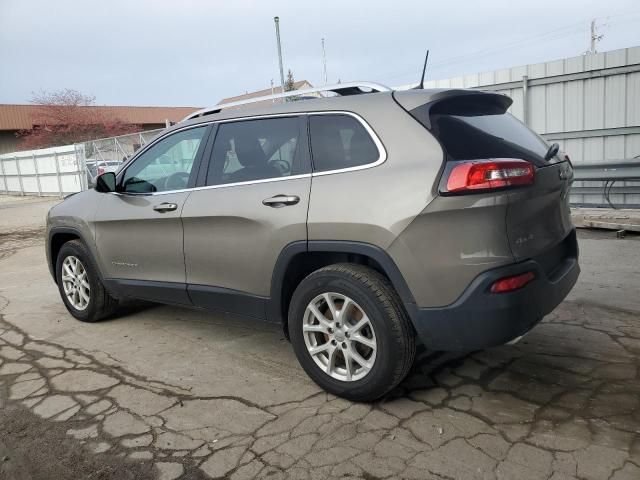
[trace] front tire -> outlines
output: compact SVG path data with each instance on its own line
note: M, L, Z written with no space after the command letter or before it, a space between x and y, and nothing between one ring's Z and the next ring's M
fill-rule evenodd
M59 292L67 310L77 319L86 322L96 322L113 314L118 306L118 301L109 294L104 287L97 272L97 267L93 264L92 259L85 245L79 240L75 240L65 243L61 248L56 261L56 276Z
M317 270L304 279L295 290L290 305L288 317L288 330L295 353L303 369L319 386L331 393L355 401L372 401L386 394L402 381L412 365L415 353L415 336L399 297L386 277L371 268L354 264L336 264Z

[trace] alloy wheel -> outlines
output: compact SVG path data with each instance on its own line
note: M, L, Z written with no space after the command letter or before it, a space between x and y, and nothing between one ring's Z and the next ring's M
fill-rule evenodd
M328 375L335 379L349 382L359 380L366 376L374 366L377 349L377 342L372 323L362 308L352 299L345 295L332 292L328 292L317 296L308 305L305 311L302 326L304 339L308 352L316 364Z
M69 303L77 310L83 311L88 307L90 300L90 286L88 278L88 274L82 262L76 256L67 256L62 263L62 278L64 293Z

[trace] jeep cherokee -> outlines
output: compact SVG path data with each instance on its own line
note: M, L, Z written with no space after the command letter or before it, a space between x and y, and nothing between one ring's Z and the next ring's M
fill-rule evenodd
M349 399L367 401L383 396L403 379L412 365L417 340L432 350L474 350L507 343L525 334L566 297L579 275L577 243L568 205L568 194L573 175L569 159L507 112L512 100L501 94L471 90L423 90L393 91L374 84L369 93L354 85L343 84L331 89L338 96L203 110L161 133L116 173L106 173L98 178L97 187L71 196L48 212L48 264L66 308L76 318L90 323L114 314L119 300L127 297L249 316L281 324L304 370L321 388Z

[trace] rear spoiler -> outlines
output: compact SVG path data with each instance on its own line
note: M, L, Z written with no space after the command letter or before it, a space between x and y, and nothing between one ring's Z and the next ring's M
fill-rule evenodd
M467 115L481 105L483 114L487 114L488 107L496 114L504 114L513 103L511 98L506 95L490 91L459 89L444 89L442 90L426 90L394 91L393 96L397 103L430 130L431 126L430 115L434 113L447 113L452 115L463 112Z

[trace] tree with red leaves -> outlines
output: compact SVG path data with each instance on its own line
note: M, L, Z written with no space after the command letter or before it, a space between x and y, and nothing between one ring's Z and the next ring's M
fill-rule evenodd
M29 130L22 130L16 134L23 139L20 144L20 149L34 149L73 144L95 139L117 136L142 131L139 126L126 123L121 120L110 115L106 109L95 105L95 97L85 95L71 88L52 92L43 91L32 95L31 103L38 106L31 120L34 127Z

